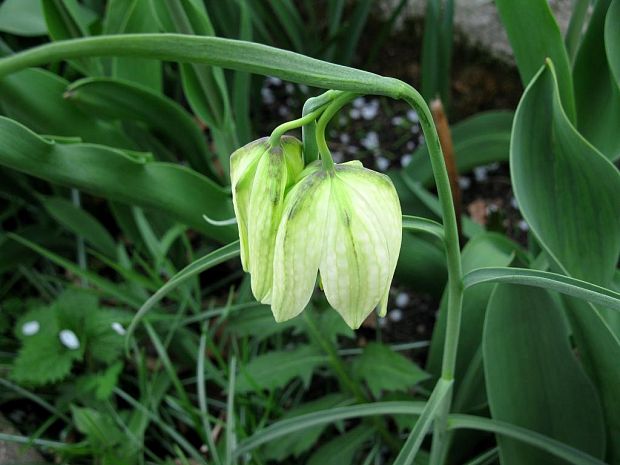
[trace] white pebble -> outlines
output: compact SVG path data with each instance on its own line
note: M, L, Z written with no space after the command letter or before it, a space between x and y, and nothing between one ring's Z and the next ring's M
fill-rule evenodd
M300 90L303 94L308 94L309 90L309 88L308 86L303 84L299 84L298 86Z
M406 145L407 150L413 150L415 147L415 145L413 141L408 141Z
M40 326L40 325L38 321L33 320L25 323L22 326L22 334L26 336L30 336L34 335L39 332Z
M275 101L275 97L273 92L270 88L264 87L261 90L261 94L263 102L266 104L273 104Z
M360 142L365 148L369 150L373 150L379 147L379 139L377 133L374 131L369 131L367 134Z
M333 161L336 163L342 163L342 162L344 159L342 152L338 151L333 151L332 154Z
M392 125L397 126L399 126L403 124L404 118L400 116L396 116L391 119L391 121Z
M383 157L377 157L376 160L376 164L377 168L381 171L385 171L389 168L390 162L387 158Z
M525 232L529 230L529 226L525 220L521 220L518 222L518 226L520 230L525 231Z
M512 197L510 201L511 206L515 209L519 209L518 202L516 198L517 197Z
M397 322L401 321L403 317L403 313L401 309L395 309L388 312L388 318L393 322Z
M418 123L419 121L418 113L413 110L409 110L407 113L407 117L410 121L414 123Z
M361 115L360 110L356 108L354 108L349 111L349 116L353 119L359 119Z
M293 94L295 89L293 84L291 83L287 83L285 86L285 90L287 94Z
M65 329L60 331L59 336L60 340L63 345L69 349L74 350L79 348L80 344L79 340L76 335L72 330Z
M366 103L364 98L363 97L359 97L353 100L352 105L353 107L358 109L362 108L365 104Z
M113 322L111 325L111 327L117 334L122 336L126 334L126 329L118 322Z
M483 182L487 180L488 178L488 169L484 166L480 166L475 168L474 169L474 176L477 182Z
M350 141L350 136L346 133L341 133L339 137L341 143L346 144L348 144Z
M410 300L410 298L408 294L404 292L400 292L397 296L395 300L395 304L399 307L401 308L405 307L409 304Z
M468 189L471 185L471 180L470 178L461 176L461 177L458 178L458 182L459 186L462 190L464 190Z
M407 167L411 162L413 158L413 155L411 154L406 154L401 157L401 166L403 167Z
M379 327L384 328L387 324L387 318L383 318L379 317L378 319L378 323Z
M379 109L379 103L377 99L373 100L368 104L362 107L361 108L361 116L366 120L370 120L374 118L377 114Z
M269 76L266 78L266 82L271 85L278 86L282 84L282 80L279 78L271 76Z

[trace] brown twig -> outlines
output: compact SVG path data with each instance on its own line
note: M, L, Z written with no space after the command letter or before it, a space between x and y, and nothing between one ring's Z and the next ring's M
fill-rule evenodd
M458 181L458 172L452 139L449 124L442 103L440 99L431 100L430 106L434 121L437 128L439 138L450 182L458 229L459 236L462 240L461 217L462 210L461 193Z

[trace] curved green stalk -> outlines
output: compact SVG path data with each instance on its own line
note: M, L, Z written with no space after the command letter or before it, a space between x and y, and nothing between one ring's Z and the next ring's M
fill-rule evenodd
M270 135L269 142L272 146L277 145L281 137L287 132L291 130L296 129L314 121L322 113L324 109L323 107L319 107L319 108L310 113L301 117L301 118L284 123L276 127Z
M316 139L318 147L318 150L322 160L324 169L329 172L334 170L334 163L330 152L326 142L325 131L328 123L339 110L356 96L356 94L345 92L334 99L326 108L318 122L316 128Z

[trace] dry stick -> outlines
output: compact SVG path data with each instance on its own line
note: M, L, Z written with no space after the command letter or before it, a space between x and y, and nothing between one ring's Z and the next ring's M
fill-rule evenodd
M461 193L458 181L458 172L452 139L447 117L445 113L444 108L440 99L434 99L430 104L433 119L437 128L440 144L442 149L450 183L453 201L457 223L459 238L462 242L462 235L461 220L462 210Z

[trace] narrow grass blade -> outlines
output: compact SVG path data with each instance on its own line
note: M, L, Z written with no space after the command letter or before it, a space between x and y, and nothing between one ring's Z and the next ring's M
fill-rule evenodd
M609 289L574 278L551 272L519 268L501 267L493 267L476 269L466 274L463 281L465 289L479 284L491 282L500 283L507 283L538 287L558 292L620 311L620 294Z
M575 449L560 442L530 430L507 423L485 418L467 415L457 414L453 414L448 417L448 427L450 430L461 429L472 429L490 432L506 436L523 442L546 451L574 465L605 465L605 462L595 458L579 450Z

